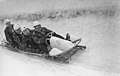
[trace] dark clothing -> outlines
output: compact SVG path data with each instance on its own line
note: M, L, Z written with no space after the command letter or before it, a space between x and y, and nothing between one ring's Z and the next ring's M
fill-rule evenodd
M18 44L17 47L17 48L22 50L24 47L22 41L23 40L22 37L23 39L22 35L15 32L13 34L14 41Z
M52 32L52 31L44 27L41 27L41 33L45 35L46 35L51 32Z
M13 24L6 24L9 25L5 28L4 33L5 31L6 40L10 43L8 44L12 44L10 45L14 47L18 44L14 41L13 37L14 29L13 28Z
M31 37L30 33L29 35L23 35L24 39L23 37L23 43L26 43L26 46L30 48L35 48L36 46L36 45Z
M42 44L42 43L38 45L40 49L41 47L42 51L40 52L47 54L49 54L49 51L46 44Z
M35 43L39 45L39 47L45 52L43 53L49 54L49 52L48 48L47 48L49 43L46 43L46 39L51 37L46 36L50 33L54 31L52 31L44 27L37 27L39 28L35 28L35 30L33 32L33 36L32 37ZM65 38L59 35L54 32L54 33L51 35L58 37L62 39L66 39Z
M43 26L41 32L43 32L45 36L50 33L54 31L52 31L44 27ZM65 38L58 34L54 32L52 36L59 37L57 38L65 39Z
M45 36L49 33L53 32L53 31L50 30L44 27L43 26L41 31ZM65 39L65 38L58 34L54 32L54 33L53 34L53 36L63 39Z
M52 32L52 31L45 28L46 27L40 27L42 28L38 28L34 30L33 35L32 37L35 43L38 44L39 48L41 48L44 53L48 54L49 52L48 48L47 50L47 45L45 41L46 37L47 34L51 32Z
M54 33L53 36L63 39L65 39L65 38L58 34Z
M49 52L47 48L47 46L45 42L45 38L40 36L40 35L33 34L32 38L36 44L37 44L40 49L41 47L41 49L44 53L48 54Z
M45 43L46 35L51 32L53 31L47 29L44 27L39 27L41 28L36 28L33 32L33 38L34 42L38 44L42 43L43 44L47 44Z
M35 38L36 40L34 41L41 42L41 43L45 43L45 39L50 37L47 36L50 33L54 31L52 31L44 27L36 28L35 31L33 33L34 35L36 35L36 38ZM61 35L57 34L54 32L52 36L58 37L58 38L65 39L64 37L62 37ZM38 37L40 37L38 38ZM38 39L38 40L37 40Z
M34 32L32 33L35 34L40 37L44 37L43 36L45 37L48 33L52 32L52 31L44 27L39 27L41 28L35 28Z
M35 43L32 37L34 36L32 36L33 32L32 34L33 31L30 31L29 35L26 35L22 34L22 41L24 48L25 51L35 53L43 53L41 48L40 48L38 44Z

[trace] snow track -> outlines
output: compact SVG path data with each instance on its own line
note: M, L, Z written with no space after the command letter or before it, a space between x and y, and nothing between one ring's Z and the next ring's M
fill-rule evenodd
M84 76L100 76L100 73L97 72L92 70L85 69L85 68L78 65L72 64L73 63L69 64L61 64L48 61L34 57L27 56L22 54L23 55L10 51L0 47L1 51L0 52L0 61L3 63L0 63L1 67L0 71L1 69L1 76L22 76L20 75L25 76L41 76L39 75L45 76L49 76L47 75L52 76L81 76L79 75Z
M41 58L33 57L20 54L1 48L0 53L1 54L0 56L2 64L1 63L2 67L1 69L2 71L1 76L19 76L23 75L28 76L41 76L39 75L46 76L88 76L110 76L115 75L117 76L119 72L119 52L118 50L114 51L118 47L119 43L113 46L112 46L116 40L112 41L111 43L111 35L110 31L116 32L117 31L113 31L111 19L104 19L100 18L98 22L97 18L91 17L85 17L87 18L82 17L81 18L77 18L68 20L67 19L63 21L57 22L48 20L44 21L41 21L41 24L65 36L66 33L69 32L73 39L81 37L82 39L81 45L86 45L87 47L87 49L81 54L77 54L77 55L73 57L73 61L69 64L61 64L48 61L45 60ZM15 23L19 23L22 25L27 25L31 23L23 22L17 22ZM116 36L116 39L117 39L119 35ZM63 25L67 25L65 26L63 28ZM65 30L66 31L61 31L61 30ZM109 26L109 31L108 29ZM113 47L108 47L111 46Z
M73 61L69 64L61 64L48 61L41 58L34 57L30 56L26 56L26 55L13 52L1 47L0 48L0 76L120 76L120 26L119 5L120 1L118 0L43 0L19 0L19 3L18 0L0 0L0 16L6 15L6 14L10 15L14 14L29 13L38 12L36 11L41 10L40 12L44 10L60 10L77 8L84 9L88 8L91 12L91 16L89 12L82 12L79 17L61 20L60 18L60 21L51 20L45 19L47 20L42 20L40 21L42 25L64 36L67 34L65 33L70 33L72 39L80 38L81 36L82 40L81 45L83 45L87 46L87 49L81 54L77 54L77 55L73 57ZM32 22L22 21L18 21L14 23L18 23L21 25L30 27L32 26ZM3 31L5 26L1 23L0 22L0 26L3 37L4 36ZM96 11L91 11L93 9L93 10L99 8L100 6L100 10ZM105 12L102 15L101 12ZM113 12L113 15L111 15L111 12ZM0 37L0 40L2 40L2 37Z

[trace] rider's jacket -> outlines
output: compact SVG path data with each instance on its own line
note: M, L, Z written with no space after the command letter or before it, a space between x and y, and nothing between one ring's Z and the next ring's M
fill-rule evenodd
M7 24L8 25L5 29L4 31L6 38L6 39L10 44L14 45L15 43L14 38L13 40L13 35L14 29L13 28L13 24L9 24L11 23Z
M16 48L23 49L24 47L24 43L22 43L23 38L22 35L15 32L13 33L13 37L14 41L19 45L15 45L18 47Z
M33 50L34 52L37 51L40 53L48 52L47 47L47 45L41 43L41 41L45 41L40 39L43 39L41 38L39 39L36 35L33 34L34 30L30 31L31 32L27 35L24 35L23 33L23 41L24 45L27 47L24 49L28 50L30 48L35 49ZM40 41L40 42L39 43L39 41ZM26 44L27 45L25 45L25 44Z
M30 33L27 35L22 34L22 42L24 45L25 46L31 48L36 48L37 45L32 38L32 33Z
M42 28L38 28L34 30L33 35L32 37L35 42L35 43L39 44L43 43L41 44L46 44L45 41L46 37L48 33L52 32L52 31L44 27L40 27Z

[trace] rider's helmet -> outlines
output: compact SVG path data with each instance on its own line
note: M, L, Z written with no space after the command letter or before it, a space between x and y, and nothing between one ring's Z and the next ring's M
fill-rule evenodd
M22 28L22 33L25 35L29 35L30 33L30 29L25 27Z
M34 21L33 23L33 27L36 28L37 26L41 27L41 23L40 25L39 21Z
M21 28L19 24L14 24L14 27L13 27L16 33L21 33Z
M11 22L9 19L5 19L4 22L4 24L7 24Z

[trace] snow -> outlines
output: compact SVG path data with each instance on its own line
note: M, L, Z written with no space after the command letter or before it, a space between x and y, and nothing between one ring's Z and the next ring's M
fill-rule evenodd
M65 9L76 8L83 8L96 7L100 7L111 6L118 3L119 6L119 1L117 0L19 0L19 3L18 0L4 0L0 2L0 9L1 7L0 12L0 14L4 15L5 14L21 13L27 13L25 12L30 13L37 11L40 11L53 10Z
M80 76L78 75L85 76L100 76L97 72L90 70L88 70L80 66L69 64L65 65L67 64L60 64L54 63L47 61L45 61L41 59L30 57L24 56L26 55L21 55L17 53L12 52L4 49L5 50L0 51L0 59L2 63L1 64L0 75L3 76L22 76L20 75L25 76L49 76L47 75L52 76ZM2 47L1 49L3 49Z
M119 35L115 36L116 38L116 40L111 40L113 39L111 35L114 35L111 33L112 31L118 33L118 31L113 31L112 24L111 26L112 23L110 19L101 19L97 20L97 18L91 17L80 17L82 18L77 18L73 19L56 22L54 21L46 20L41 21L41 24L59 33L64 36L68 31L73 39L81 37L82 39L81 45L86 45L87 47L87 49L83 52L74 57L73 56L73 61L69 64L61 64L48 61L44 60L45 59L40 59L36 57L32 57L12 52L4 48L1 48L0 52L0 56L2 64L1 69L2 74L1 76L24 76L40 76L38 75L47 76L89 76L108 76L112 75L117 76L119 73L120 68L119 63L120 55L118 45L119 47L119 43L114 44L116 43L114 42L119 42L118 37L119 39ZM25 24L28 22L23 23L19 21L15 23L20 23L20 25ZM63 27L62 26L62 25L67 25ZM62 30L67 30L65 31L60 31ZM118 26L115 27L119 28ZM109 31L108 29L109 27Z
M120 46L120 39L119 41L120 35L120 30L119 32L120 26L120 17L114 18L116 17L105 17L103 18L99 16L89 15L91 16L87 16L83 17L83 16L77 18L61 20L61 21L42 20L40 21L42 25L47 27L47 28L51 29L60 34L64 36L67 34L65 33L70 33L72 39L82 38L81 46L82 45L86 45L87 49L83 52L73 57L73 61L69 64L62 64L51 62L41 58L34 57L28 56L14 52L10 51L5 48L0 47L0 76L120 76L120 49L119 44ZM33 0L26 0L24 4L24 0L20 0L19 2L16 0L12 0L7 2L7 0L3 1L4 2L0 2L0 14L8 14L26 12L33 12L39 9L42 10L42 9L49 10L47 9L51 10L54 6L54 9L61 9L66 8L64 9L73 8L80 8L97 7L101 6L100 7L116 5L115 3L119 3L119 1L115 0L108 0L104 1L98 0L70 0L62 0L60 3L60 0L56 0L50 0L51 2L47 0L41 1L43 0L36 0L36 2ZM32 22L20 21L14 23L18 23L21 25L25 26L32 27ZM5 26L1 26L2 29L0 31L3 32ZM0 37L0 41L4 38ZM64 6L63 3L67 3ZM5 25L2 22L1 25ZM55 4L54 5L54 1L57 3ZM2 36L4 36L3 34L2 32ZM119 13L120 12L116 13L119 14ZM41 3L40 5L38 4Z

